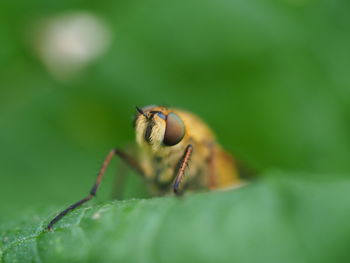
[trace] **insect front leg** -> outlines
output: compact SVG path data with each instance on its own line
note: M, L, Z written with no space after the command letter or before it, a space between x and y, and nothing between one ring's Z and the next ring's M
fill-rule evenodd
M54 218L50 221L47 227L48 230L51 230L54 224L60 220L67 214L71 211L80 206L86 202L90 200L95 196L103 178L107 168L109 165L111 161L114 156L118 156L124 161L132 168L142 176L144 177L144 173L143 170L139 164L135 159L128 155L118 149L112 149L108 154L104 161L95 181L88 195L84 198L73 204L61 212Z
M191 155L193 151L193 147L190 143L186 148L183 156L180 161L180 164L177 175L176 176L173 185L173 190L176 195L181 195L181 192L179 191L179 187L181 183L185 173L186 168L190 160Z

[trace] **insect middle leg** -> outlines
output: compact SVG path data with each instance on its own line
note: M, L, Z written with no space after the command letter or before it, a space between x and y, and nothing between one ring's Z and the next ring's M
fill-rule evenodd
M173 190L176 195L180 195L182 193L179 191L179 187L182 181L185 174L185 170L190 160L191 155L193 151L193 147L190 143L186 148L183 156L181 160L180 159L180 164L177 175L176 176L173 185Z
M118 149L112 149L107 156L104 161L95 181L95 182L90 191L88 195L84 198L73 204L61 212L54 218L50 221L47 227L48 230L51 230L54 224L60 220L67 214L71 211L80 206L86 202L90 200L95 196L103 178L107 168L109 165L112 159L115 155L118 156L129 165L142 176L144 177L144 173L143 170L139 164L135 159L128 155Z

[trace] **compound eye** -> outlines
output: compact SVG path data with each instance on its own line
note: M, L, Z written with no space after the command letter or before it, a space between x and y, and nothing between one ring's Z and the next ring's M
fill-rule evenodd
M179 116L174 113L170 113L167 115L166 126L163 142L165 146L171 146L175 145L180 142L183 138L185 134L185 126L182 120Z

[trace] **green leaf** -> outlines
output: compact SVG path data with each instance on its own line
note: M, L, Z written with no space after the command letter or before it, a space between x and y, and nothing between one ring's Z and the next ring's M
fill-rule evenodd
M14 222L1 227L1 245L0 250L1 262L171 262L322 262L349 262L348 245L350 241L350 208L349 203L350 179L341 177L315 179L311 176L284 176L280 173L274 173L239 189L201 193L189 193L181 198L169 197L108 202L96 205L90 204L72 212L56 225L54 230L49 232L43 230L49 220L55 214L41 214L41 218L31 218L22 223Z

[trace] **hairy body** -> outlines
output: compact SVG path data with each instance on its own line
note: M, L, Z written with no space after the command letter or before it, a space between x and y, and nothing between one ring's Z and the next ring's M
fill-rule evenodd
M181 160L189 144L193 147L190 160L185 175L182 185L185 190L193 190L207 188L211 189L228 187L233 185L239 183L238 171L234 161L231 155L224 151L218 143L214 134L206 124L198 116L186 111L172 108L160 107L147 107L143 112L147 114L151 112L160 112L166 116L170 113L175 113L183 122L185 129L184 136L180 142L172 146L165 146L163 142L166 123L162 118L154 114L152 120L148 120L143 114L139 113L136 117L135 121L136 139L139 149L139 154L138 158L148 180L151 192L158 195L172 190L171 186L178 172ZM149 140L145 140L145 135L150 124L152 128Z

